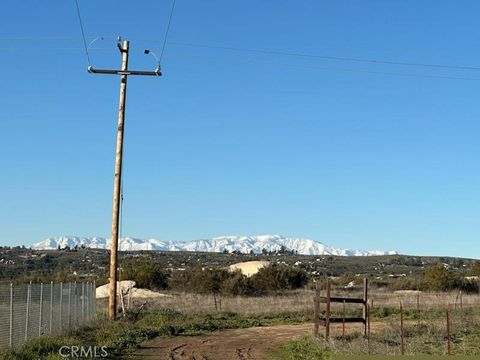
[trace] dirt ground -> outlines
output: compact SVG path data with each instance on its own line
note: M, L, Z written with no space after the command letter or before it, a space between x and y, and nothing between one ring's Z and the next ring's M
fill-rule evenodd
M286 325L217 331L198 336L161 337L147 343L133 355L129 356L130 359L161 360L248 360L254 359L259 360L268 359L271 351L287 341L313 333L313 323L299 325ZM363 331L363 324L347 324L347 332ZM341 325L337 325L331 330L331 334L341 334ZM324 331L324 327L320 327L320 332ZM372 329L376 327L372 321Z

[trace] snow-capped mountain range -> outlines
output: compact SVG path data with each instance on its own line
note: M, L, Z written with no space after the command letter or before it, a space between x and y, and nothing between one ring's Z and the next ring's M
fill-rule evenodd
M350 256L392 255L399 254L395 251L381 251L377 250L371 251L360 250L340 249L328 246L320 242L313 240L304 238L286 237L278 235L262 235L258 236L223 236L210 239L204 239L181 242L164 241L152 238L147 239L143 239L128 237L124 237L119 240L119 249L123 251L153 250L170 251L215 252L222 252L226 249L230 252L235 251L239 251L243 253L248 253L253 250L254 253L261 253L263 249L270 251L280 250L282 246L289 250L293 250L304 255L327 255ZM42 250L81 246L92 248L108 249L110 246L110 239L99 237L62 236L56 237L48 238L33 245L32 249Z

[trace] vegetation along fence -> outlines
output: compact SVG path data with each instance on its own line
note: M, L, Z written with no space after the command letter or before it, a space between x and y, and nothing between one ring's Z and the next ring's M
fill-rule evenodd
M16 285L10 284L0 285L0 346L18 347L29 340L41 336L60 333L66 330L78 327L96 317L95 282L54 283L52 282L47 284L24 284Z

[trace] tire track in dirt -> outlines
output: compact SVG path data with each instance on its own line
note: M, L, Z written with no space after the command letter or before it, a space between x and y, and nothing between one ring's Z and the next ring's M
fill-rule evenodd
M197 336L160 337L148 342L139 350L125 358L143 360L258 360L267 359L271 351L287 341L312 334L313 323L297 325L285 325L216 331ZM349 324L346 329L348 333L355 331L363 332L363 324ZM341 326L332 326L331 333L337 335L341 334ZM372 331L377 331L381 324L371 322Z

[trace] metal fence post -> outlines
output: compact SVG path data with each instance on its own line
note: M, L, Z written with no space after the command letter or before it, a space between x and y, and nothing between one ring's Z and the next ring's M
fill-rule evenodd
M28 338L28 330L30 307L30 303L31 285L31 280L27 288L27 299L26 308L25 327L25 332L24 341L27 342Z
M92 294L92 284L90 281L89 286L89 295L88 299L89 313L89 320L93 319L92 318L92 300L91 302Z
M43 283L41 283L40 286L40 298L39 317L38 336L41 336L42 324L42 318L43 312L42 314L43 308Z
M83 323L85 319L84 299L85 287L85 283L83 282L82 281L82 285L81 302L81 307L82 305L81 313L81 317Z
M74 285L74 321L75 327L77 324L77 301L78 303L77 298L78 298L77 293L77 283L75 280Z
M94 295L94 291L92 283L90 283L89 300L89 305L90 319L94 318L93 317L93 302L92 300Z
M13 339L13 283L10 283L10 308L9 321L10 325L9 338L9 346L12 347Z
M70 329L71 323L71 282L69 282L68 299L68 326Z
M60 282L60 301L59 318L59 322L60 332L62 329L62 320L63 296L63 282Z
M86 320L89 321L90 319L90 296L89 298L90 290L90 285L88 281L86 284Z
M96 282L94 279L93 284L93 293L92 297L93 305L93 314L96 319Z
M53 312L53 301L54 285L53 281L51 281L50 286L50 305L49 324L49 334L53 333L52 332L52 328Z

